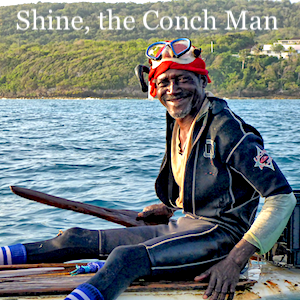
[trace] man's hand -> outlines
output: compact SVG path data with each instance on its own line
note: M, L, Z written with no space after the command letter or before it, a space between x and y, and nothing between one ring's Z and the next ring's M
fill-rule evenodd
M209 284L207 289L204 294L203 298L206 299L212 295L211 300L224 300L228 293L228 300L233 299L236 286L239 280L240 268L234 261L227 257L227 258L221 261L203 273L199 276L195 277L195 281L201 281L206 278L210 277Z
M240 273L242 269L249 259L257 249L256 247L246 241L242 239L231 251L227 257L200 275L195 277L195 281L201 281L204 279L209 277L209 284L207 289L204 294L203 298L206 299L211 296L211 300L223 300L226 298L226 294L228 294L227 300L233 299L236 286L239 280Z
M151 224L166 224L170 221L169 220L173 215L174 209L173 211L170 207L169 209L165 204L161 203L162 204L156 204L145 207L142 212L138 213L137 221L138 220L144 220L146 223Z

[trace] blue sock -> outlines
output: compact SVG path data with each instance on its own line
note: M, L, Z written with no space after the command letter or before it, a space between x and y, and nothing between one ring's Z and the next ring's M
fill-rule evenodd
M92 285L87 283L85 283L80 285L68 295L65 299L66 300L104 300L103 296L102 295L98 289Z
M2 247L0 249L0 265L4 265L21 264L25 264L27 261L27 256L25 247L21 244L16 244L14 245Z

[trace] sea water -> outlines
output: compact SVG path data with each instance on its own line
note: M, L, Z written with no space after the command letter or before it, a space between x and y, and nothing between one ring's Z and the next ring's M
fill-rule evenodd
M119 226L115 224L90 216L51 207L16 196L9 189L10 185L25 187L68 199L110 208L131 209L139 211L145 206L158 202L154 189L154 184L165 149L165 108L157 101L131 99L85 100L8 100L0 100L1 129L0 134L0 158L1 162L0 183L0 245L42 240L54 237L60 231L76 226L92 229L115 228ZM229 106L247 122L256 127L264 137L265 147L284 173L294 189L300 189L300 129L299 120L300 100L228 100Z

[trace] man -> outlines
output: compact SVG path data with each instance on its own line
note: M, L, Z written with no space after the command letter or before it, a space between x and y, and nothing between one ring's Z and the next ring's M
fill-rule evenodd
M200 57L200 50L193 47L188 39L178 39L171 42L158 42L149 46L146 52L151 64L149 75L150 92L153 97L157 96L167 110L167 138L166 153L156 183L156 192L162 203L146 207L138 218L146 219L164 216L169 219L175 209L183 209L185 216L177 220L170 220L168 224L97 231L77 228L72 228L56 238L42 242L2 247L2 251L3 263L22 263L57 262L81 258L94 258L108 256L105 265L90 280L73 291L66 299L74 300L103 299L107 300L114 299L129 286L134 279L145 276L182 279L193 278L198 281L209 278L209 285L203 298L220 299L233 298L240 272L254 252L265 253L273 246L286 225L296 203L292 190L276 164L263 148L262 138L254 128L244 122L229 109L225 101L205 92L205 87L210 80L204 62ZM264 206L257 220L253 223L260 195L266 198Z

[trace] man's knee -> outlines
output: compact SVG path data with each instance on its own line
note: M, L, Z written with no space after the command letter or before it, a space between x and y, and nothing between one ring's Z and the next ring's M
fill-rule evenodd
M66 241L75 239L80 238L81 235L84 230L84 229L77 227L73 227L68 229L58 236L58 238Z
M146 262L148 260L150 264L150 260L147 251L144 245L123 245L115 248L110 255L110 258L115 259L116 259L124 264L124 265L129 264L138 263L138 265L140 261Z
M65 231L60 235L54 239L55 243L59 244L62 246L77 246L81 245L83 247L88 247L92 245L98 247L98 231L96 230L90 230L77 227L73 227L73 228L68 229Z
M126 245L124 246L119 246L115 248L112 252L110 256L116 257L120 260L125 261L123 260L128 260L129 257L130 259L131 254L132 246L128 246Z

